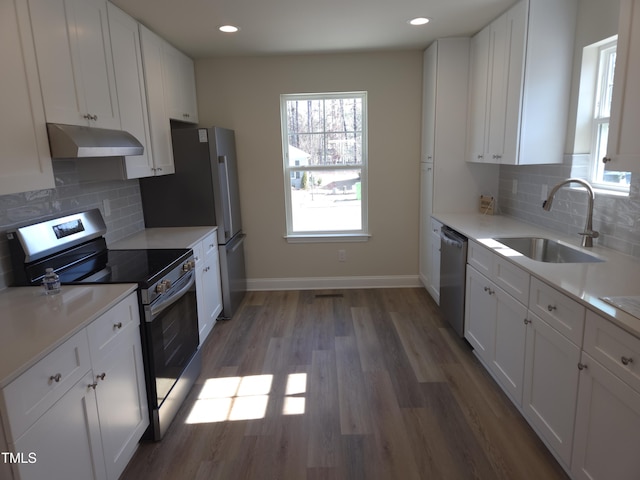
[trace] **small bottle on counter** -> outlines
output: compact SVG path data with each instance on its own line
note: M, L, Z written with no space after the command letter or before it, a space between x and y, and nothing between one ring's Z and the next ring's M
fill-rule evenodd
M46 295L54 295L60 293L60 281L59 277L53 270L53 268L47 268L45 275L43 278L43 285L44 291Z

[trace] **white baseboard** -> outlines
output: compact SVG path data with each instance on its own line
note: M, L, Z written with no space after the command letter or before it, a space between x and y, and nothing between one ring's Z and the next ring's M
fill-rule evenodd
M335 289L372 288L387 288L420 287L422 284L417 275L409 275L405 276L365 276L343 277L319 277L297 278L273 278L247 279L247 290L252 291L283 290Z

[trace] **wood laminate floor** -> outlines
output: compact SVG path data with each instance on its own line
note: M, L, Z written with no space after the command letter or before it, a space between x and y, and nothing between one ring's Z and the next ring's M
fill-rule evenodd
M427 479L540 480L567 479L565 473L522 417L474 357L469 346L449 328L424 288L310 291L250 292L234 320L218 323L204 346L203 372L162 442L142 444L123 475L123 480L200 479L281 479L286 480Z

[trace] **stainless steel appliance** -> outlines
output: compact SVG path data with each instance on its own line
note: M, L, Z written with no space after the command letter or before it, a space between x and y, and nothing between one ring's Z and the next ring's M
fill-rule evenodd
M448 321L459 336L464 337L464 314L466 275L467 238L444 225L441 230L441 260L440 283L440 307L446 320Z
M201 371L196 303L195 274L193 252L189 249L125 250L108 250L104 237L106 227L98 209L20 227L7 233L15 286L40 285L46 269L51 267L59 276L62 284L137 283L141 322L141 336L150 420L150 426L144 437L148 439L158 440L163 436Z
M189 128L173 129L172 134L175 174L139 179L146 227L209 226L218 225L218 236L223 304L221 318L230 319L236 311L246 292L246 282L244 248L245 235L242 230L235 137L235 131L218 127L205 128Z

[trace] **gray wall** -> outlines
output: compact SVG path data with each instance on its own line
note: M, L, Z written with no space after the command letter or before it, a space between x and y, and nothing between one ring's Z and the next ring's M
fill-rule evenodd
M138 180L124 180L80 182L78 173L73 162L61 161L53 161L56 188L8 195L0 195L0 289L6 288L12 281L11 269L5 232L14 227L44 219L96 208L100 208L104 217L103 200L108 200L112 214L105 218L108 232L106 237L108 242L116 241L143 229L144 224Z

